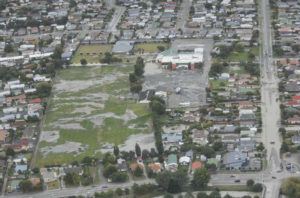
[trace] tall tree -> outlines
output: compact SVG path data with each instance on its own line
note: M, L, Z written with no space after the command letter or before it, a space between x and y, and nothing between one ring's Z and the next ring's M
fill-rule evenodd
M115 145L114 148L113 152L114 152L115 157L118 157L119 155L119 149L117 145Z
M137 157L141 157L141 149L138 143L136 143L135 148L135 152L137 156Z

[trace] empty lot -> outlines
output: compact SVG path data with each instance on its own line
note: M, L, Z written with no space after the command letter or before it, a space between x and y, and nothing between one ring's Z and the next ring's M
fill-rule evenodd
M106 66L104 67L74 67L60 71L57 76L54 84L53 93L45 118L41 135L37 160L37 165L41 166L55 164L69 163L75 160L79 160L86 156L97 156L101 155L101 149L104 144L136 144L127 140L133 135L146 133L150 131L149 122L151 116L147 105L139 104L132 100L126 98L130 95L129 90L128 73L132 71L132 66Z

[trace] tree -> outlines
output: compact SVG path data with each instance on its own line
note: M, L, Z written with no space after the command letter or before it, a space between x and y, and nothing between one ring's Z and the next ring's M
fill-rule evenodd
M163 46L157 46L157 49L161 52L165 50L165 47Z
M85 59L81 59L80 62L82 66L88 65L87 64L87 60Z
M256 148L258 151L263 151L265 148L262 142L260 143L259 144Z
M150 156L150 152L146 149L145 148L142 152L142 159L145 160L149 158Z
M70 0L69 5L70 8L73 8L77 6L77 4L75 0Z
M126 172L116 172L112 174L111 178L113 182L126 182L128 180L128 176Z
M193 188L199 190L204 189L207 185L210 179L210 176L207 170L208 169L202 168L201 169L197 169L194 173L192 183Z
M143 58L139 57L138 57L136 61L136 64L134 66L134 71L135 75L141 77L144 73L144 62Z
M254 192L262 192L263 188L263 185L261 183L257 183L253 185L252 190Z
M144 173L142 168L140 166L136 166L138 167L133 171L133 175L137 177L139 177L143 176Z
M287 143L286 142L282 142L281 149L280 150L282 153L289 152L289 147Z
M139 93L142 89L142 85L139 83L131 83L130 86L130 91L133 93Z
M36 88L37 90L37 95L42 98L47 97L49 97L51 92L52 87L50 83L46 82L42 82L38 84Z
M22 180L19 184L19 186L22 192L29 192L33 191L33 185L31 181L27 179L26 180Z
M218 189L216 189L212 191L209 196L211 198L221 198L221 195Z
M115 156L114 156L110 153L105 153L104 157L103 157L102 161L104 165L105 166L109 164L115 164L116 163L116 159Z
M173 195L168 193L166 194L165 194L163 198L173 198Z
M123 190L121 188L117 188L116 191L115 191L118 196L122 196L123 194Z
M250 179L248 180L247 181L247 185L248 187L252 187L254 184L255 183L254 180Z
M78 174L74 173L67 173L64 178L64 182L65 181L67 185L76 186L80 184L80 176Z
M223 148L223 143L219 141L215 142L213 145L213 149L216 151L221 151Z
M100 60L102 61L99 62L103 63L107 63L108 64L112 62L112 58L113 58L111 53L107 52L106 51L104 58Z
M6 151L6 156L10 156L14 157L15 155L15 151L11 148L7 148Z
M110 164L106 166L103 171L103 176L107 178L109 178L115 173L118 171L116 167L116 166Z
M166 109L166 105L164 100L159 97L155 96L151 99L151 100L150 104L149 104L152 111L160 115L164 114Z
M81 163L89 166L93 165L93 163L94 163L96 159L88 156L87 156L83 158L81 162L83 162Z
M156 180L157 184L165 190L170 193L178 193L185 189L185 188L188 183L188 178L186 172L179 170L175 172L173 172L165 171L157 175Z
M10 44L6 44L4 49L5 53L10 53L14 52L14 50L13 45L9 43Z
M200 192L197 194L197 198L209 198L209 194L208 196L205 192Z
M141 157L141 149L138 143L136 143L135 148L135 152L137 156L137 157Z
M129 75L129 79L130 83L136 83L138 81L138 77L134 74L136 73L130 73Z
M113 152L116 158L119 156L119 149L117 145L115 145L114 148Z

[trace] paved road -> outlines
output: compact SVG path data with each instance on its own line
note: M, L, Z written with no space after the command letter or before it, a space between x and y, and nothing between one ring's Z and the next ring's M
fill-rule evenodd
M190 8L192 4L192 0L183 0L181 4L180 8L178 12L177 17L176 29L180 29L183 30L185 29L185 25L189 17L189 14Z
M49 190L37 193L31 194L7 195L9 196L7 197L22 198L55 198L73 196L85 195L85 196L89 195L93 195L96 192L98 192L110 190L114 190L118 188L130 188L132 187L134 183L141 185L141 184L154 183L154 180L150 179L146 179L148 180L136 181L131 181L127 183L119 184L111 184L113 183L94 186L90 186L73 188L57 189L53 190Z
M117 6L116 5L114 14L113 16L109 24L108 23L107 31L113 33L117 31L117 26L120 20L126 9L125 7Z

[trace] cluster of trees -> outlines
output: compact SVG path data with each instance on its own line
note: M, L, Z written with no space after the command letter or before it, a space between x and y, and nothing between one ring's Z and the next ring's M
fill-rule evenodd
M141 184L143 185L134 184L132 187L132 191L133 193L136 197L146 195L153 192L153 191L157 190L158 186L157 188L157 185L151 184Z
M80 176L78 174L74 173L67 173L64 178L65 183L70 186L78 186L80 183Z
M156 177L156 181L159 186L165 191L169 193L179 193L186 189L187 186L188 188L189 183L189 179L185 170L179 169L178 171L174 172L165 171L161 173L159 173ZM205 190L210 179L210 175L206 169L202 168L195 171L191 182L191 186L192 186L194 190Z
M51 93L52 86L51 83L47 82L39 82L41 83L37 84L37 88L36 86L37 91L36 93L39 97L43 98L45 97L49 97Z
M250 179L248 180L247 181L247 186L249 189L250 190L254 192L262 192L263 188L263 185L260 183L255 183L254 180Z
M4 81L9 81L9 80L18 78L21 74L22 75L20 71L15 67L0 67L0 80L6 82Z
M112 55L111 53L107 52L106 52L104 56L100 61L102 63L106 63L108 64L113 63L122 62L122 59Z
M281 188L281 193L285 195L289 198L293 198L300 197L300 178L295 177L291 177L283 182Z
M43 189L43 182L38 183L40 184L34 185L33 185L31 181L29 179L26 179L22 180L19 184L20 190L25 193L30 192L38 191L42 191Z
M261 75L260 74L260 69L258 64L257 63L249 62L244 62L240 65L243 66L246 71L252 75L257 76Z
M165 171L163 172L158 174L156 177L156 181L159 186L165 191L171 193L177 193L181 192L186 189L187 185L189 184L189 180L186 172L181 170L179 170L175 172Z
M145 65L144 62L143 58L139 57L138 57L134 66L134 72L129 74L130 88L131 92L134 93L139 93L142 89L143 78L144 70Z
M103 166L104 164L103 176L112 180L112 182L124 182L128 180L128 176L126 172L119 172L115 164L116 162L116 157L113 155L109 153L106 153L103 158Z
M117 196L129 195L130 191L130 189L126 188L124 189L118 188L114 191L110 190L106 192L102 191L103 192L97 192L94 194L95 198L113 198Z
M209 73L210 76L215 77L222 73L228 65L228 63L224 62L223 63L217 62L216 62L212 64Z

